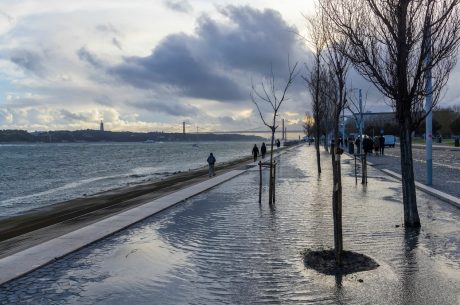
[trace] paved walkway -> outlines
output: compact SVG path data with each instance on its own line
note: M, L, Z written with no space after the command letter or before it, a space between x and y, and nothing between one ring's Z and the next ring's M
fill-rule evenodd
M457 304L460 297L460 213L458 209L424 193L418 192L418 201L422 227L419 231L405 230L402 225L401 183L375 169L369 168L369 182L367 186L355 185L352 160L344 156L344 244L346 249L366 254L381 264L376 270L339 277L324 276L303 267L301 251L308 249L328 248L332 246L330 156L323 154L323 174L318 178L313 147L301 146L281 156L279 162L276 207L268 208L265 189L263 205L257 203L258 171L248 171L231 180L147 219L140 223L58 260L23 277L0 287L0 304L267 304Z
M455 147L437 147L433 152L433 188L451 195L460 199L460 149L456 149ZM401 173L400 168L400 153L399 146L395 148L385 148L385 156L369 156L368 160L374 164L378 169L388 169L399 174ZM425 185L426 181L426 167L424 146L417 146L418 148L413 148L414 170L415 180Z

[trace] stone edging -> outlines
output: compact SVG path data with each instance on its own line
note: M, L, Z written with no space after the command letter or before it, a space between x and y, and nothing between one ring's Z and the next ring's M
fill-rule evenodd
M32 247L11 255L0 259L0 285L20 277L82 248L118 232L153 215L171 207L227 181L249 170L256 170L258 161L247 164L245 169L231 171L202 182L177 191L171 194L161 197L137 207L130 209L87 226ZM298 146L293 146L274 153L274 158L289 151Z
M417 188L427 193L452 205L458 207L456 208L460 208L460 199L451 195L448 194L435 189L431 187L416 181L415 180L415 184ZM401 175L390 170L386 169L382 169L380 170L391 176L400 180L401 180Z

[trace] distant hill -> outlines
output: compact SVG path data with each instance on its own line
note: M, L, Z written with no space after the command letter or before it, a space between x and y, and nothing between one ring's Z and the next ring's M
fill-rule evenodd
M0 130L0 143L20 143L29 142L33 143L40 142L54 143L71 142L140 142L149 141L174 142L181 141L186 142L209 141L262 141L263 137L235 134L218 134L206 133L192 134L153 132L144 133L136 132L117 132L93 130L62 131L34 132L30 133L24 130Z

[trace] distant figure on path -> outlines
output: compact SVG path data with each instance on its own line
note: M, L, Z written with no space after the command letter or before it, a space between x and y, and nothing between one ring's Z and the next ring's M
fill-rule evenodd
M373 141L370 137L365 135L363 139L362 145L363 145L364 154L366 155L368 154L372 154L373 147L374 145Z
M256 144L255 144L252 150L252 154L254 158L254 162L257 161L257 158L259 154L259 150Z
M378 156L380 151L380 141L378 136L376 136L373 141L374 151L375 156Z
M207 160L209 167L208 173L209 177L215 176L215 172L214 167L216 160L212 153L210 153L210 154L207 159Z
M277 138L276 143L277 148L280 148L280 140L278 139Z
M380 149L380 153L383 157L384 153L384 149L385 139L382 133L379 138L379 142L380 146L379 144Z
M261 153L262 159L264 159L266 154L266 150L267 151L265 143L263 141L261 148Z

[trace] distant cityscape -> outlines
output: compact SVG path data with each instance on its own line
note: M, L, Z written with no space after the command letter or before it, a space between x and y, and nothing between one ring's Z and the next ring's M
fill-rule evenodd
M129 132L125 131L117 132L104 130L103 121L100 124L100 130L94 130L58 131L41 131L29 132L25 130L0 130L0 143L44 143L89 142L147 142L151 143L156 142L176 142L181 141L185 142L208 141L262 141L262 137L250 135L230 134L196 133L179 133L149 132L145 133L139 132Z

